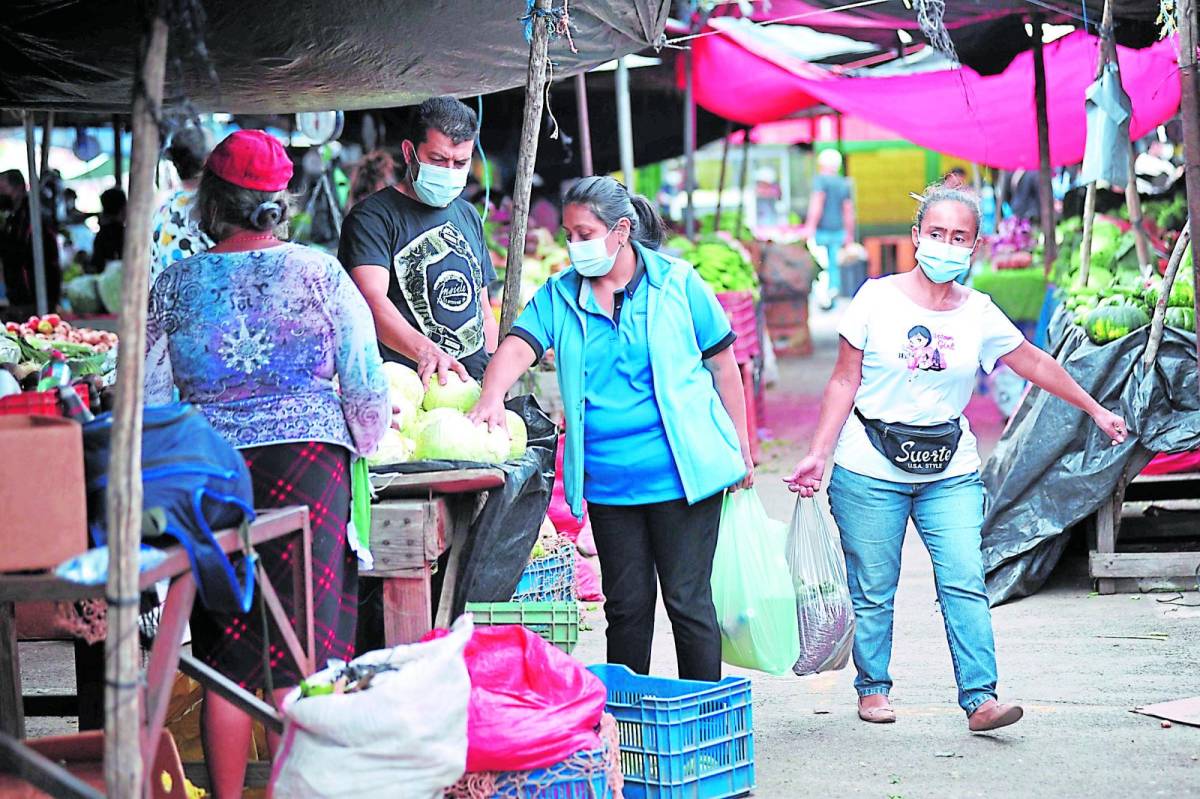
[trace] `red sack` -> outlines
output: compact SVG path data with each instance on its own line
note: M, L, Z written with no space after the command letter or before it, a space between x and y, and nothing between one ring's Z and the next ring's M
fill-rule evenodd
M575 551L575 593L578 600L588 602L603 602L605 598L602 589L600 578L593 566L580 552Z
M476 628L464 654L472 686L468 715L467 771L523 771L546 767L566 759L581 751L599 749L601 744L596 731L605 708L606 692L604 684L578 661L518 624Z
M558 532L574 542L584 524L586 517L586 503L584 507L584 519L576 519L572 513L565 497L565 491L563 479L563 466L565 439L565 435L559 435L557 451L555 479L552 491L552 495L548 510L548 516Z

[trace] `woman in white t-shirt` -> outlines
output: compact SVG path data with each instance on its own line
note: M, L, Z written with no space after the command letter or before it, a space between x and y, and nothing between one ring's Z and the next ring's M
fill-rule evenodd
M854 299L841 322L839 359L824 395L818 427L809 452L787 481L792 491L808 497L820 488L831 453L835 464L829 488L831 508L841 534L856 621L854 653L860 719L876 724L896 721L888 698L894 598L899 580L902 542L910 517L930 553L962 707L973 732L994 729L1019 721L1022 708L997 702L994 642L980 546L984 503L977 444L962 413L972 393L978 368L990 372L999 360L1031 382L1085 411L1116 445L1127 437L1124 419L1098 405L1053 358L1030 344L986 295L955 283L967 270L979 236L980 209L973 195L939 185L925 192L912 232L919 269L867 282Z

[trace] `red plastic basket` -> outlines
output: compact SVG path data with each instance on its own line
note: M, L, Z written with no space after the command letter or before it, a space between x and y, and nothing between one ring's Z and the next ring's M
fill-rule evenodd
M62 416L56 392L52 391L37 392L33 391L0 398L0 415ZM85 407L90 408L90 392L87 384L80 383L73 387Z

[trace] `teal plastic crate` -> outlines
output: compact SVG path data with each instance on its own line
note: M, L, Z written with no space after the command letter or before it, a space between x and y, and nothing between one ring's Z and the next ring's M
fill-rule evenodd
M561 552L531 562L525 567L511 601L516 602L534 602L573 601L575 596L574 549L565 549Z
M751 685L746 678L730 677L716 683L670 679L637 675L622 665L597 665L589 668L604 682L607 690L607 712L616 717L620 741L622 770L625 778L624 796L628 799L721 799L748 795L755 786Z
M604 762L604 749L577 754L572 762L567 762L528 772L504 772L496 777L493 799L611 799L612 793L608 786ZM585 771L578 767L581 759L587 767Z
M467 603L465 609L474 615L474 625L485 626L508 624L520 624L568 654L572 652L578 640L579 630L579 612L577 603L573 601L545 602Z

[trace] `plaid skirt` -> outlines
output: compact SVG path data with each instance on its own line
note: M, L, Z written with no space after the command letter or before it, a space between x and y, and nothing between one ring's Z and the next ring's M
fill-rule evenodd
M241 449L253 482L254 506L261 509L299 505L309 506L312 537L312 590L315 663L319 670L331 658L350 660L354 655L358 588L357 559L347 543L347 524L350 517L351 497L349 453L344 447L318 442L300 442ZM210 613L198 603L191 619L193 653L201 660L246 689L256 690L264 687L264 650L262 617L257 597L248 614ZM276 540L257 547L262 565L290 618L295 621L291 565L299 542ZM282 637L271 618L268 650L273 686L278 689L297 685L304 676L289 654Z

